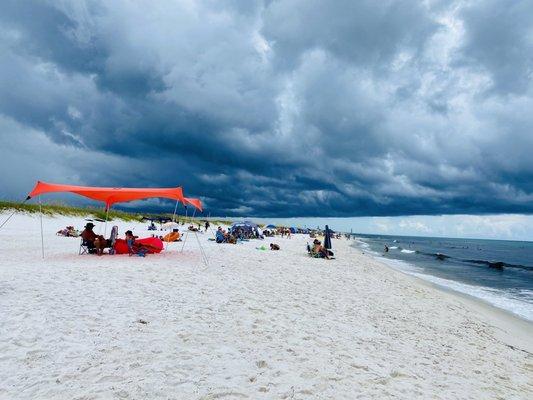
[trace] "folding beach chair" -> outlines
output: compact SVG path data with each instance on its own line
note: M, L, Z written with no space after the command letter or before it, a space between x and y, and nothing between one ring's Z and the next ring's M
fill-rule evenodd
M118 226L113 226L111 232L109 242L110 243L109 248L110 246L109 254L114 254L115 252L114 248L118 234ZM94 247L92 249L89 245L89 243L82 238L80 242L79 255L88 254L92 254L95 252Z
M89 244L82 238L80 242L79 253L79 255L88 254L89 254Z
M135 241L133 240L129 240L128 238L127 243L129 256L136 255L141 257L145 257L149 250L142 246L138 247L139 246L135 246Z
M110 240L110 245L109 254L115 254L115 246L116 240L118 236L118 226L113 226L111 232L109 242Z

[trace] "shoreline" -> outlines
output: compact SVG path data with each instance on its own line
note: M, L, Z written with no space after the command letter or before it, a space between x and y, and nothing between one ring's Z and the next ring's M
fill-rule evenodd
M356 237L355 239L350 239L353 248L359 251L364 255L379 263L392 271L398 272L413 279L415 283L436 289L446 294L458 297L459 299L469 303L471 307L475 308L479 312L483 312L490 320L498 321L500 325L508 326L509 323L513 323L520 327L533 338L533 321L530 320L510 310L500 307L481 297L477 297L473 295L433 281L393 266L387 263L386 259L362 247L357 245L357 243L367 245L363 238ZM518 338L512 337L509 339L516 345L523 342L527 336L523 334L521 329L517 333ZM528 352L533 353L533 344L528 344ZM412 265L405 261L394 259L390 261L398 261ZM434 276L427 272L421 275Z
M362 251L358 248L355 248L363 254L361 255L370 259L392 272L400 274L408 278L416 285L438 291L443 295L468 307L474 312L482 314L485 319L493 324L497 329L498 337L512 347L518 347L529 354L533 354L533 322L509 311L498 307L484 300L468 294L457 291L451 288L445 287L395 268L376 258L371 254Z

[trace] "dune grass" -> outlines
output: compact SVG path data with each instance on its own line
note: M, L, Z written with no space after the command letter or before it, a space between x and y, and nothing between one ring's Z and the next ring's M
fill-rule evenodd
M72 216L87 217L91 216L95 218L105 219L106 214L103 208L89 207L78 207L59 203L57 204L42 204L42 212L46 215L59 215ZM33 204L19 203L7 201L0 201L0 211L16 210L20 212L32 213L38 213L40 209L38 204ZM137 213L133 213L110 209L109 214L109 219L122 219L126 221L140 221L143 215Z
M42 205L42 210L43 214L52 216L57 215L72 216L88 218L95 218L106 219L106 214L104 208L90 207L81 207L73 206L61 203L48 203ZM111 209L109 211L109 220L120 219L126 221L141 221L145 218L172 218L172 213L151 213L133 212ZM39 212L39 204L20 203L9 201L0 201L0 212L5 212L14 211L32 214ZM209 218L211 225L218 225L231 223L231 221L226 221ZM189 217L185 220L195 223L201 223L206 217L197 217L193 218ZM177 221L183 221L186 219L182 214L175 217Z

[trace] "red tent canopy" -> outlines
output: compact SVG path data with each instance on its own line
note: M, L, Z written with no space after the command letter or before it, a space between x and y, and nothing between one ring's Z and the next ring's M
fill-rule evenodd
M203 211L202 204L200 200L201 199L191 198L184 198L184 203L186 204L190 204L192 205L201 212Z
M69 185L55 184L38 181L35 187L28 195L28 199L42 194L54 192L68 192L73 193L95 200L104 202L108 209L113 203L125 202L150 198L166 198L180 201L185 204L191 204L201 210L201 202L197 199L191 199L187 202L181 187L171 188L120 188L98 187L92 187Z

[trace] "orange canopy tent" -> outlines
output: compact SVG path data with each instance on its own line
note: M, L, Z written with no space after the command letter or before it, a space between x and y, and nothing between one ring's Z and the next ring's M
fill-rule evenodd
M73 193L95 200L104 202L107 208L116 203L158 197L176 200L184 203L185 201L181 187L171 188L122 188L100 187L95 187L55 184L38 181L34 188L29 194L27 198L28 199L47 193L58 192L68 192Z
M203 211L202 204L200 200L199 199L191 198L184 198L184 203L193 205L195 208L201 212Z
M174 211L175 216L178 202L182 202L185 205L190 204L200 211L202 211L202 204L200 200L195 198L188 198L184 197L182 187L170 188L135 188L101 187L96 187L56 184L38 181L34 188L28 195L26 200L48 193L61 192L68 192L76 194L105 203L106 212L115 203L132 201L150 198L164 198L176 200L176 207ZM107 214L106 216L106 225L107 223Z
M29 194L26 200L46 193L59 192L68 192L73 193L95 200L104 202L107 210L113 204L121 202L126 202L150 198L166 198L180 201L185 204L190 204L202 212L202 204L199 199L191 198L187 198L183 196L183 191L181 187L171 188L126 188L96 187L56 184L38 181L34 188Z

